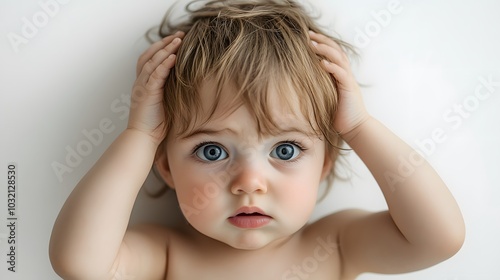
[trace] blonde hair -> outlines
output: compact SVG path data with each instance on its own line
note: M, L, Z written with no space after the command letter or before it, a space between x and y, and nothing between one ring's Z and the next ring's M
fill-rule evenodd
M311 46L308 31L325 34L299 4L291 0L249 0L243 1L229 0L207 1L201 8L191 9L193 2L186 6L189 16L187 20L174 24L168 21L173 9L168 11L159 28L159 37L165 37L179 30L186 33L181 46L177 53L177 61L166 82L164 101L167 132L171 129L174 123L180 125L180 131L188 132L201 111L201 106L198 91L204 80L213 79L217 84L216 98L211 113L215 111L222 87L229 84L235 86L234 100L247 107L254 115L260 134L274 134L279 128L270 116L272 109L266 103L270 86L276 88L281 101L289 106L290 94L295 94L300 103L301 112L309 121L312 129L326 142L326 151L335 164L342 141L338 133L333 128L334 117L338 106L337 81L321 67L320 62L323 58L315 53ZM330 37L342 47L354 53L352 46L339 39ZM334 176L333 166L327 181L330 186ZM295 91L287 90L291 86ZM161 144L159 152L163 151Z

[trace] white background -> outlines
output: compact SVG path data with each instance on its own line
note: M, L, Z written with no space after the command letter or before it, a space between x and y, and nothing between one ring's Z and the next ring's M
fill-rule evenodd
M48 242L54 221L66 198L77 183L125 126L127 117L122 110L134 80L136 59L147 46L143 36L147 29L158 24L172 1L165 0L87 1L14 1L0 0L0 279L60 279L52 270L48 257ZM495 85L481 101L474 94L482 78L500 82L500 16L500 2L492 0L471 1L431 0L321 1L317 0L312 3L321 13L321 22L339 34L341 38L359 47L361 58L353 66L357 79L368 87L362 88L366 104L371 113L418 150L423 152L448 185L461 207L467 224L467 239L461 251L450 259L434 267L419 272L393 276L364 274L359 279L398 279L481 280L500 279L500 190L499 157L500 85ZM369 172L354 154L350 153L345 157L352 174L349 182L337 181L332 192L318 206L312 220L342 208L359 207L371 210L385 210L385 202ZM17 254L16 273L7 272L7 239L10 234L7 227L7 165L11 161L18 165L17 204ZM168 223L178 218L171 193L159 199L151 199L141 192L131 222L152 221ZM115 129L105 134L71 170L58 177L52 166L58 163L66 165L68 151L89 143L83 132L98 129L102 120ZM56 2L58 9L47 14L40 3ZM154 191L160 184L151 176L144 187ZM17 45L11 42L13 34L24 37L26 41ZM27 22L40 24L23 35ZM424 141L435 143L433 149L418 146ZM452 110L460 105L466 108L463 116ZM431 140L433 131L441 131L439 141Z

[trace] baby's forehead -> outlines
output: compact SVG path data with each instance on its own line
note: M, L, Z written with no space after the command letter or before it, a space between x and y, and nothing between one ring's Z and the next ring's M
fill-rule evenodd
M213 80L206 80L199 88L197 92L199 103L199 110L191 110L188 117L189 121L188 129L177 132L182 136L204 128L217 129L225 127L249 127L253 124L262 136L267 136L276 135L288 132L296 132L308 135L317 135L317 127L312 120L313 116L305 116L301 107L300 96L291 86L269 86L267 91L263 94L252 96L252 93L244 94L237 94L240 90L233 84L222 85Z
M239 138L247 140L254 139L263 139L283 136L284 135L306 137L311 138L315 138L319 137L318 133L314 130L310 123L302 119L292 115L287 115L280 119L281 121L275 120L266 128L253 120L251 115L249 118L241 118L242 112L248 112L247 107L243 105L230 114L226 117L220 116L214 116L202 122L197 122L193 121L187 130L181 131L177 130L177 137L181 139L186 139L198 135L203 135L230 136L235 138ZM265 120L271 122L268 118Z
M197 93L202 109L204 113L211 112L223 115L230 113L241 106L247 106L257 115L262 114L276 122L281 123L286 123L289 121L308 120L310 116L305 117L302 113L302 108L307 95L294 87L289 81L288 77L282 76L279 81L271 80L261 81L262 86L243 87L238 85L234 82L219 83L213 79L206 79L198 88Z

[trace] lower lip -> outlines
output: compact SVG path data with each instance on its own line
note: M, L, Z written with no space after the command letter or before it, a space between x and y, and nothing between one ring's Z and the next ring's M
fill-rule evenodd
M268 216L233 216L228 219L230 223L237 227L242 228L258 228L267 225L271 220L272 219Z

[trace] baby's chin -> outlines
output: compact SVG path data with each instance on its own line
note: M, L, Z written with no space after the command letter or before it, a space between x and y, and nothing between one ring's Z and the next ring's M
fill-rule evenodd
M265 247L270 243L268 242L230 242L232 243L223 242L227 245L235 249L242 250L252 251L261 249Z
M260 228L250 229L246 229L238 228L224 224L209 225L201 223L196 223L200 221L191 221L190 225L200 236L203 239L215 241L224 247L240 250L254 251L264 249L277 248L281 246L298 234L304 226L301 224L286 225L286 226L275 224L265 226Z
M274 247L278 247L287 242L294 234L283 236L282 235L278 236L272 234L259 232L246 232L236 236L225 236L222 238L217 238L211 237L214 239L234 249L252 251L264 249Z

